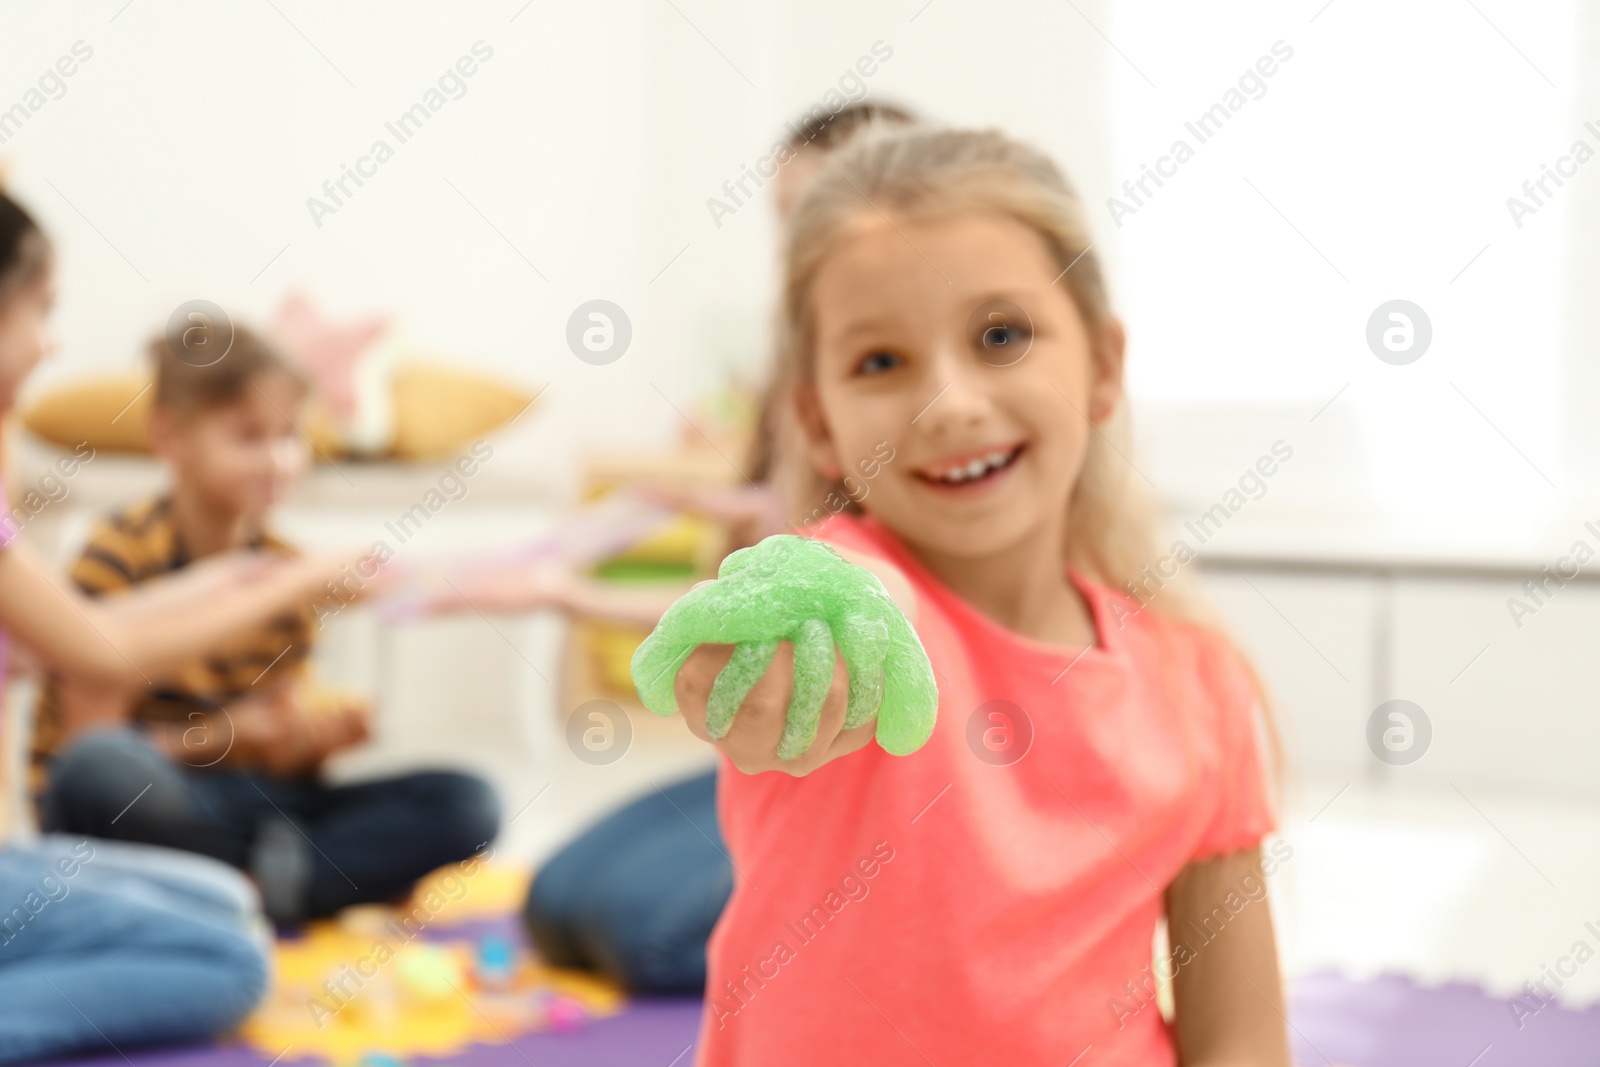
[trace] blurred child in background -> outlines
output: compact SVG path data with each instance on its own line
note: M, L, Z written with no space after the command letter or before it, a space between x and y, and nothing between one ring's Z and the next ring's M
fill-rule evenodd
M42 825L49 830L164 845L204 853L249 872L260 888L269 915L281 925L326 916L347 905L396 899L431 869L470 857L497 833L498 804L487 783L456 772L421 772L347 785L329 785L319 774L326 758L367 738L367 709L364 702L319 696L306 677L318 621L309 607L279 616L194 659L156 691L100 685L65 672L41 694L33 755ZM308 448L298 428L309 387L294 366L252 331L234 326L230 345L220 360L194 359L183 343L160 337L150 345L155 371L151 447L172 474L171 490L109 516L94 529L70 576L91 597L115 596L219 554L246 548L289 559L295 553L268 529L270 511L308 466ZM124 811L130 790L146 789L138 803Z
M242 1022L266 987L265 935L256 894L243 877L217 861L158 848L49 835L32 845L0 845L0 1063L23 1063L84 1049L118 1050L148 1043L204 1038ZM98 604L50 574L16 537L10 519L0 519L0 680L6 676L6 638L13 638L43 665L99 686L134 690L222 640L236 638L277 614L313 603L353 559L265 559L255 553L229 553L113 604ZM0 192L0 414L10 410L26 376L56 345L49 317L55 294L54 252L44 234L22 207ZM0 838L8 826L9 783L0 780ZM139 799L137 786L114 799L124 808Z

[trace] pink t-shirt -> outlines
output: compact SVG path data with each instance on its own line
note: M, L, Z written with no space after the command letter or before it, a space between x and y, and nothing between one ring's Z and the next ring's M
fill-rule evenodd
M837 1064L908 1065L986 1064L1065 1067L1092 1045L1086 1065L1173 1065L1174 1046L1156 1004L1129 995L1149 983L1153 938L1168 884L1192 861L1256 846L1273 825L1253 723L1257 694L1241 659L1220 636L1164 617L1074 573L1099 633L1096 647L1080 649L1043 644L1001 628L942 587L880 524L840 515L819 530L822 540L888 560L908 576L917 596L916 628L934 666L940 691L938 723L927 745L908 757L892 757L873 744L799 779L777 772L746 776L724 760L719 777L719 815L735 869L733 894L708 944L709 980L698 1062L707 1067Z

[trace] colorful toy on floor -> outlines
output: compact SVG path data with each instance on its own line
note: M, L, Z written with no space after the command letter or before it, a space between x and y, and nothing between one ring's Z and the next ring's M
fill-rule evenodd
M560 1032L570 1032L579 1028L588 1016L582 1004L572 998L557 994L551 996L544 1006L544 1017L550 1029Z
M698 587L675 602L632 658L632 675L645 706L660 716L677 712L674 684L679 669L698 645L712 643L738 646L716 679L707 704L707 728L714 738L725 736L744 697L765 672L781 640L794 647L794 686L777 755L786 761L803 755L815 739L833 673L835 644L846 661L850 679L845 728L854 728L877 718L876 741L889 753L903 756L916 750L932 735L938 696L931 665L913 628L875 575L849 562L824 543L796 536L777 535L726 557L715 582Z
M335 921L311 924L300 937L276 944L272 991L240 1034L267 1061L291 1048L279 1067L296 1062L337 1064L341 1067L404 1067L411 1058L451 1056L472 1045L500 1045L536 1032L564 1033L619 1011L624 999L616 986L582 973L542 966L521 946L514 911L526 894L527 871L485 862L468 875L454 868L423 881L405 907L369 906L348 909Z
M496 935L488 935L481 940L478 947L475 974L479 986L485 989L502 990L510 986L515 976L515 951L509 939Z
M403 946L397 953L395 963L402 988L407 995L417 1000L440 1000L456 995L465 983L465 970L457 955L443 945L415 943Z

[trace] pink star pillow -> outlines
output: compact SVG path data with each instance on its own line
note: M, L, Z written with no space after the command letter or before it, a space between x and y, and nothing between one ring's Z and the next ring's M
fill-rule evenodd
M311 376L317 395L336 417L343 421L352 420L357 410L356 366L377 340L387 332L391 324L390 316L373 316L346 323L337 323L324 316L307 296L299 292L288 295L280 306L274 326L274 333L287 354Z

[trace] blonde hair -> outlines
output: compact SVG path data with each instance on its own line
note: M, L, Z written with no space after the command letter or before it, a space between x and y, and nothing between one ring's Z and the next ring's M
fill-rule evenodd
M1025 225L1044 240L1091 338L1097 360L1106 359L1102 337L1112 315L1107 285L1079 197L1056 164L1038 151L997 131L915 127L866 128L830 157L797 205L788 229L771 410L780 413L768 430L774 435L771 480L791 519L814 510L819 501L852 497L843 484L826 480L809 464L793 400L796 389L810 382L816 368L812 286L822 264L863 213L928 218L976 212L1007 217ZM1065 562L1104 585L1130 593L1146 609L1222 632L1221 622L1197 590L1187 567L1168 580L1158 573L1160 511L1127 456L1131 454L1129 418L1124 404L1090 437L1084 463L1070 496ZM1280 749L1269 708L1267 730L1274 754ZM1268 696L1253 668L1249 668L1265 708Z

